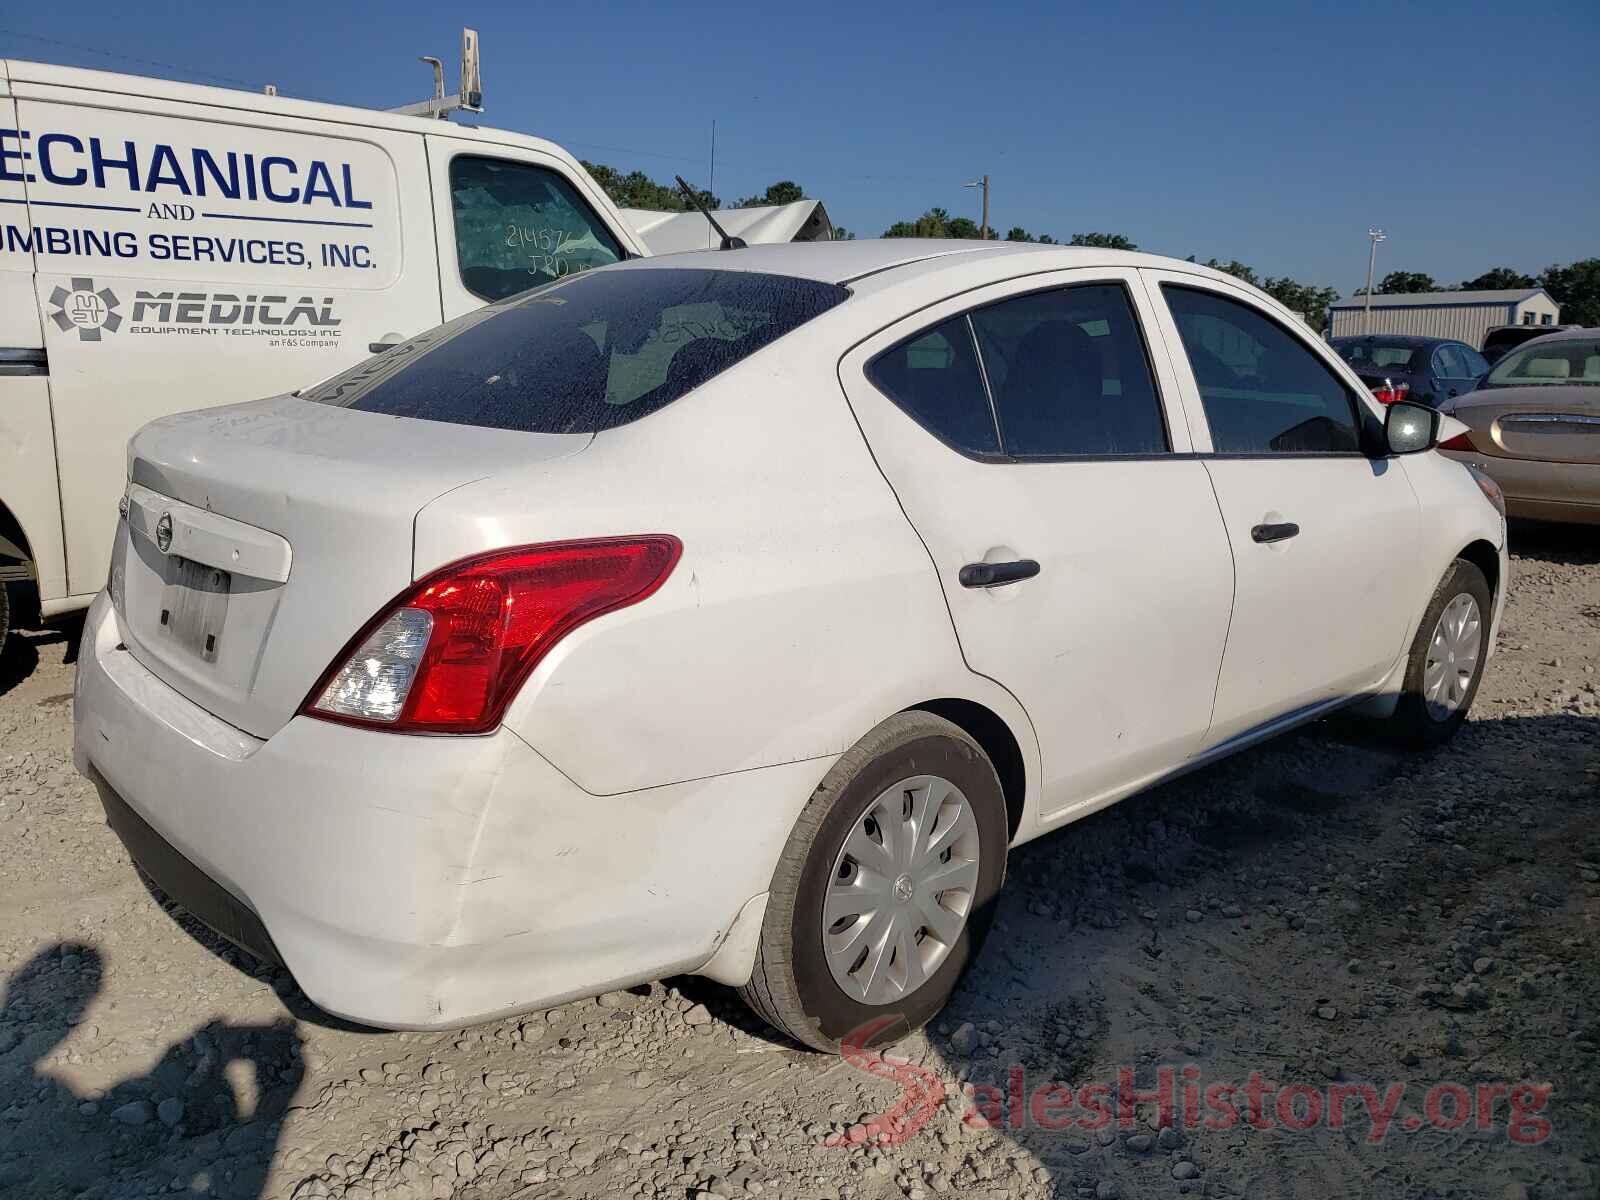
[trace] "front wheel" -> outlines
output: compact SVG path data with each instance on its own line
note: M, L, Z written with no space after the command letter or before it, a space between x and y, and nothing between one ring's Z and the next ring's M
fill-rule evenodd
M1475 564L1459 559L1454 562L1435 592L1411 646L1402 693L1394 713L1385 724L1385 731L1400 742L1419 748L1435 747L1451 739L1465 720L1479 686L1487 657L1492 597L1484 574Z
M956 725L928 713L908 711L883 722L839 760L812 796L790 836L772 881L753 976L740 994L765 1021L802 1043L832 1053L845 1038L866 1047L892 1042L921 1027L942 1009L985 938L1005 871L1008 831L1003 791L993 765L978 744Z

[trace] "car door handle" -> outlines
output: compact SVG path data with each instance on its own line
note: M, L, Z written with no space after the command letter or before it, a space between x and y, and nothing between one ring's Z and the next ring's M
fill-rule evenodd
M1290 522L1283 523L1261 524L1252 527L1251 534L1253 541L1260 544L1266 544L1286 540L1297 536L1301 530L1298 524Z
M1006 562L993 563L981 562L967 564L960 569L958 578L962 586L969 588L992 588L1006 585L1038 576L1041 564L1034 560L1017 560Z

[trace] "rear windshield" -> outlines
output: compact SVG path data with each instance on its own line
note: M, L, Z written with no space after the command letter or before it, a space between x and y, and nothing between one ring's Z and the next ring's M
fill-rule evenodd
M1364 342L1338 344L1337 350L1352 366L1410 370L1418 350L1411 346Z
M1585 384L1600 387L1600 341L1583 338L1570 338L1530 344L1507 355L1494 367L1485 379L1483 386L1492 387Z
M304 399L380 414L526 432L593 433L627 424L661 408L848 297L848 290L833 284L785 276L738 271L623 267L584 273L535 289L450 322L301 393Z

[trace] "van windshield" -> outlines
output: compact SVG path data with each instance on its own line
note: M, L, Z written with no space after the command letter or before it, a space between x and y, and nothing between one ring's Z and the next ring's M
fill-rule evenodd
M838 285L793 277L740 271L620 266L575 275L456 319L300 393L307 400L376 413L525 432L594 433L626 424L666 406L724 370L846 299L850 293Z

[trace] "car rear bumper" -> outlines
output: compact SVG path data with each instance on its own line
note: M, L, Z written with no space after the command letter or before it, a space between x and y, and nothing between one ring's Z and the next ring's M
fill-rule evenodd
M297 717L267 741L259 740L209 715L146 670L117 640L115 616L103 595L89 610L80 655L75 701L75 762L100 787L112 826L157 886L219 932L260 956L281 959L309 998L333 1014L371 1025L421 1029L448 1028L699 968L712 957L747 901L765 892L793 820L832 761L815 760L605 797L586 794L510 731L464 738L396 736Z
M1585 523L1600 523L1600 464L1550 462L1490 456L1475 452L1441 451L1445 456L1479 467L1495 479L1505 493L1508 513L1516 517Z

